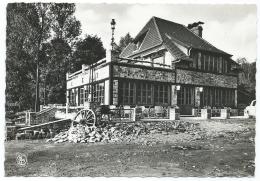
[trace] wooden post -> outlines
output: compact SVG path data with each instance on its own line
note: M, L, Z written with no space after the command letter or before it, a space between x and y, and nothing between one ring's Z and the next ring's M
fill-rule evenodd
M171 88L171 96L172 94L171 99L171 104L172 106L176 106L177 104L177 94L176 85L172 85Z

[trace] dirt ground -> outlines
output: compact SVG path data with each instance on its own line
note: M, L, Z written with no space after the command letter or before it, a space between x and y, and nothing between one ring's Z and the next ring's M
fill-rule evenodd
M178 177L254 177L255 164L254 166L255 152L255 144L254 140L255 134L255 119L231 119L229 120L191 120L200 123L201 131L192 133L178 133L171 132L167 134L157 133L146 135L141 135L133 141L120 143L95 143L91 144L81 143L62 143L58 144L50 143L46 143L45 140L36 140L10 141L5 143L5 176L89 176L93 177L102 176L135 176ZM16 158L18 152L27 155L27 165L23 166L18 166Z

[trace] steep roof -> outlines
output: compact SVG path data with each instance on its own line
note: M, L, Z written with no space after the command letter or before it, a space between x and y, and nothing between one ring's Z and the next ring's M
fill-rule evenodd
M136 41L145 34L145 36L138 50L135 50L135 45L136 44L132 43L125 48L120 55L120 57L130 57L161 44L165 45L168 50L168 47L174 47L174 52L177 53L178 58L184 58L186 55L174 44L177 43L187 48L193 48L218 53L231 56L229 54L215 47L202 38L198 36L191 31L184 25L173 22L156 17L152 17L139 33L136 36L134 41ZM171 54L174 53L170 51Z

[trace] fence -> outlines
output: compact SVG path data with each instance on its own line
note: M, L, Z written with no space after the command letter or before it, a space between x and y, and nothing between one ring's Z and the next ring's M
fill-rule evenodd
M225 113L223 114L228 114L230 116L243 116L244 114L244 110L242 109L231 109L227 108L223 109L218 109L214 108L212 109L208 109L209 117L220 117L224 116L221 114ZM192 111L192 115L196 117L201 117L201 110L203 109L193 109Z

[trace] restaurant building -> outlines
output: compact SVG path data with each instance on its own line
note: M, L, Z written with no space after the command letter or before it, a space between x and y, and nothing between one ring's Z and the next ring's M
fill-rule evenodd
M82 69L71 74L67 73L67 103L71 106L84 106L87 101L95 102L112 107L119 107L130 108L138 106L142 106L144 110L158 108L166 109L170 107L179 106L181 115L191 115L193 108L213 107L220 108L226 107L235 108L237 104L238 64L231 59L232 55L217 48L202 38L202 22L194 23L187 26L156 17L152 17L136 36L133 41L118 55L114 50L108 50L105 58L92 65L82 65Z

